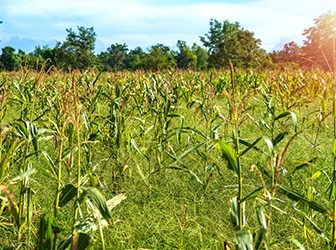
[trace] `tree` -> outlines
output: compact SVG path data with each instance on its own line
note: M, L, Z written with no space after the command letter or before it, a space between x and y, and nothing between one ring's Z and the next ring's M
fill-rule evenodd
M107 52L102 52L98 57L102 64L103 64L103 68L105 71L109 71L113 70L118 71L122 70L126 68L126 62L128 49L126 43L122 44L121 44L115 43L117 44L112 44L107 50Z
M188 46L187 46L185 41L178 40L177 42L177 46L179 50L180 51L176 52L176 56L175 56L177 64L178 67L184 69L196 69L197 63L197 57Z
M21 66L22 61L19 55L15 53L15 49L13 47L7 46L3 48L2 49L2 53L0 59L0 64L1 68L3 68L8 71L11 71L18 70Z
M133 70L142 69L145 67L144 63L147 55L142 49L141 47L136 47L135 49L130 51L127 58L126 62L127 68Z
M176 66L176 62L175 59L171 53L169 47L162 44L158 44L153 46L152 46L146 58L145 63L146 69L154 70L171 68Z
M55 58L54 49L49 48L46 44L46 46L36 46L33 52L26 54L22 51L21 56L24 63L24 66L30 69L32 69L41 70L44 66L44 70L48 70L53 64L54 66ZM19 53L20 55L20 50Z
M195 55L196 55L197 59L197 66L196 64L197 69L205 69L207 67L208 63L208 56L209 58L207 51L203 48L195 43L194 43L192 47L192 50Z
M273 63L280 64L290 64L298 66L302 61L301 56L302 58L302 48L293 41L292 42L286 43L281 51L273 51L270 55L271 58Z
M78 34L71 29L65 29L68 33L66 40L63 43L57 42L55 49L55 56L57 59L56 63L59 68L67 69L75 69L84 70L88 68L96 66L96 58L94 54L95 44L96 38L96 34L93 27L89 28L81 27L78 26Z
M332 13L333 12L329 11L327 13L320 16L314 20L315 26L309 28L304 30L303 35L306 36L306 40L304 40L303 52L305 56L305 65L312 67L317 66L325 70L329 70L334 71L335 69L333 65L334 43L335 36L336 30L336 12Z
M210 24L210 29L208 34L205 34L205 37L200 37L203 44L208 50L210 66L218 68L223 67L229 67L229 61L231 61L234 66L243 68L258 67L263 65L267 59L265 50L260 48L261 40L254 38L254 33L243 29L238 22L231 23L227 20L222 23L215 20L211 19Z

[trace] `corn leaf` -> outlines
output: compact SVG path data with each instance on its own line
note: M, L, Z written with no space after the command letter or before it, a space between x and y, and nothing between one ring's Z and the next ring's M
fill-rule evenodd
M141 156L143 156L148 162L150 161L149 157L142 152L137 145L134 139L132 137L131 140L131 144Z
M64 206L77 195L77 188L71 184L68 184L64 186L61 191L59 203L59 207L63 207Z
M72 246L71 250L82 250L86 249L89 245L90 241L90 236L88 234L82 233L78 233L80 234L75 234L72 239Z
M332 154L333 152L334 157L336 157L336 140L335 138L333 145Z
M267 231L267 221L262 204L260 202L256 202L255 208L256 210L257 216L259 223L265 231L266 229Z
M32 168L28 170L20 175L16 177L11 180L10 179L10 184L14 184L26 177L31 175L32 174L36 172L36 169L34 168Z
M105 197L95 188L93 187L85 188L87 187L82 187L83 190L92 202L95 207L99 210L103 218L107 221L109 221L110 218L111 220L111 215L107 205Z
M295 134L297 131L297 117L295 113L291 111L287 111L285 112L284 112L276 117L275 120L275 121L280 119L289 115L291 115L293 123L294 129Z
M251 144L247 142L246 141L247 145L246 144L244 145L248 146L245 150L240 153L240 156L242 156L246 153L251 149L253 148L254 149L257 151L260 151L260 149L254 146L261 140L261 137L257 139L252 143ZM242 141L240 138L239 140L240 144Z
M78 149L78 148L79 147L75 146L73 147L69 150L64 153L61 160L62 161L66 160L68 158L75 153ZM59 162L54 163L56 164Z
M274 147L273 142L267 137L265 137L263 138L266 143L269 150L269 157L273 157L274 151Z
M294 191L288 189L282 186L279 186L279 191L286 195L289 198L292 200L297 201L301 201L305 203L312 209L320 213L330 216L330 212L328 209L321 205L313 201L311 201L306 198L300 194Z
M27 188L28 199L27 214L27 220L29 227L32 220L33 214L33 204L32 197L34 192L33 191L31 188Z
M119 194L115 196L111 199L110 199L106 202L109 210L111 210L124 200L127 198L124 194Z
M252 234L248 231L244 229L243 229L236 232L236 236L238 247L238 249L243 250L253 250L253 239Z
M228 168L233 171L237 174L238 174L238 164L237 157L234 152L232 148L227 144L223 141L221 140L217 142L222 152L222 157L227 160L228 164Z
M40 217L40 221L38 233L38 249L51 249L51 230L50 232L46 232L50 229L51 229L51 225L48 225L48 222L50 222L49 217L48 215L42 214Z
M232 222L235 227L239 225L239 218L238 213L239 215L238 208L238 201L237 197L235 197L231 199L231 216Z
M272 143L274 148L274 146L275 146L284 139L287 134L288 136L288 132L287 131L282 133L281 133L276 136L273 140Z
M264 189L264 187L261 187L257 189L252 192L241 200L241 203L246 201L257 197L262 193L263 193Z
M18 137L17 139L16 137L11 143L10 147L6 151L2 156L1 158L0 165L0 180L4 177L7 170L9 166L9 162L10 160L13 156L13 152L14 152L17 145L19 141Z
M311 166L314 162L315 163L318 158L316 157L313 158L307 162L305 162L299 165L294 168L293 173L294 173L299 170L303 169L303 168Z
M205 144L205 141L204 141L200 143L184 152L183 154L178 157L176 161L180 161L188 155L192 153L198 149L200 147Z
M336 183L334 179L329 185L327 189L327 191L329 194L328 196L330 201L335 200L336 196Z

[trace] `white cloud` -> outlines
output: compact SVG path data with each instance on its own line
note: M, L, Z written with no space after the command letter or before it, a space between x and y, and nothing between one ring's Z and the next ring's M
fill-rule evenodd
M128 43L130 48L138 45L144 48L157 43L163 43L169 46L174 45L178 39L185 40L189 45L197 41L200 45L199 37L208 32L210 18L214 18L219 21L228 20L232 22L237 21L246 29L255 32L255 37L262 39L264 49L270 50L283 36L300 43L303 38L301 34L304 29L313 26L313 19L329 10L336 10L336 0L330 0L308 1L300 0L269 0L249 1L245 3L218 3L214 4L202 3L191 4L189 0L185 6L182 0L177 6L170 3L162 6L158 3L150 5L150 1L131 0L116 0L112 1L104 0L89 1L71 0L48 1L34 0L17 0L15 1L0 1L1 5L0 16L4 22L0 27L2 38L8 38L12 36L16 36L48 40L54 39L63 40L66 35L65 29L70 27L74 29L78 26L94 27L99 39L108 47L111 43Z

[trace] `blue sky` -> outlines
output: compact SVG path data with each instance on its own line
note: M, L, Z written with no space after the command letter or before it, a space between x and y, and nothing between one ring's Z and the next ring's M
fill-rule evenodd
M228 20L232 22L238 21L244 29L255 32L255 37L262 40L262 47L268 51L281 48L285 42L294 41L301 45L304 38L301 34L305 29L314 25L313 19L325 13L329 10L336 11L336 0L228 0L224 1L216 0L123 0L48 0L0 0L0 20L4 21L0 26L0 47L9 46L29 52L33 50L36 45L47 45L53 47L56 41L64 41L67 35L66 29L71 28L77 32L77 26L94 27L97 34L96 51L104 51L113 43L126 43L130 49L140 46L145 49L157 43L161 43L174 48L178 39L186 41L190 46L195 42L202 46L199 38L208 32L210 18L220 21Z

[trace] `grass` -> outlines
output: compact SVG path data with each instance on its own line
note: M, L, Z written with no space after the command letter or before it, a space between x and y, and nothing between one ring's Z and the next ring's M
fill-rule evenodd
M333 126L332 111L332 76L318 71L268 71L258 72L237 70L233 72L221 71L198 72L184 71L167 71L159 73L139 72L122 72L111 74L92 72L66 74L57 72L47 74L32 72L0 73L1 121L10 132L1 137L0 186L0 245L14 248L57 249L64 239L72 249L204 249L223 249L225 241L230 246L279 249L302 247L306 249L322 249L332 245L332 192L329 187L332 182L333 159L332 154L333 139L331 130ZM118 205L107 209L106 199L119 198ZM103 228L104 221L109 221L110 225ZM123 194L127 197L124 201L119 194ZM235 160L240 171L235 170Z

